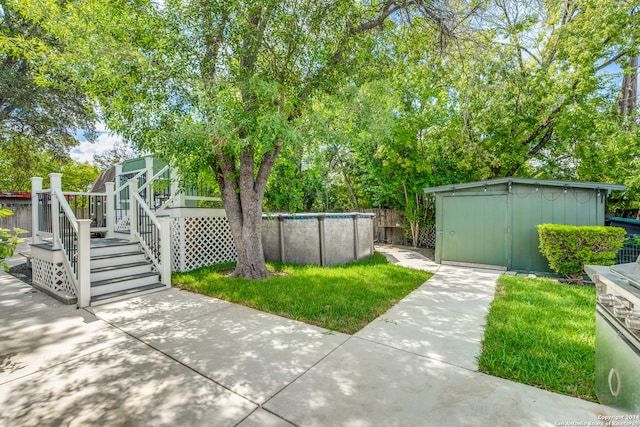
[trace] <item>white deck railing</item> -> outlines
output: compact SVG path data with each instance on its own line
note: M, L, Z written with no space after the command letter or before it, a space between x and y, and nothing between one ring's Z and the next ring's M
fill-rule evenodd
M167 166L161 172L149 178L140 189L137 182L148 172L142 171L116 190L114 183L107 183L105 193L81 192L62 192L61 174L54 173L50 174L51 189L42 189L42 177L32 177L32 206L33 244L40 244L46 241L64 253L63 261L67 278L74 287L79 307L87 307L90 303L90 241L92 233L99 233L112 238L126 220L130 224L130 240L138 242L161 276L161 282L170 287L171 281L170 221L157 217L147 202L152 198L144 196L152 193L154 182L168 170ZM123 212L121 193L128 193L127 208L128 213L124 215L116 222L116 201ZM164 209L171 203L172 197L160 206ZM56 280L55 274L49 274L52 280ZM90 217L78 220L78 216Z
M78 194L66 194L61 191L61 174L50 174L51 190L42 190L42 178L37 177L32 179L32 197L35 202L32 209L33 237L33 244L43 243L43 239L50 239L53 249L60 249L64 255L62 259L66 272L66 277L71 283L75 291L79 307L89 306L90 296L90 249L91 219L77 219L75 214L68 202L67 197ZM54 273L51 280L58 280ZM96 194L96 196L107 196L102 194Z
M80 308L90 304L90 234L100 234L112 239L118 233L128 233L128 238L139 245L160 275L162 283L170 286L173 255L174 264L187 268L183 260L186 250L186 219L181 215L191 215L190 204L211 205L219 203L221 198L186 194L179 189L179 176L167 166L161 167L156 173L152 157L146 157L144 169L122 172L122 166L116 166L116 183L106 183L104 192L61 192L62 174L50 174L51 189L42 189L42 178L32 177L32 210L33 244L41 243L45 240L64 253L65 260L53 262L43 260L40 276L44 281L46 277L54 278L63 269L67 274L64 289L74 287ZM190 247L202 243L202 251L208 254L202 259L187 263L190 268L227 259L235 253L228 230L228 225L217 214L207 220L199 217L193 219L195 228L204 235L189 235ZM209 240L213 231L220 233L226 243L216 251L212 250ZM169 212L167 208L181 208ZM175 244L171 245L172 231Z

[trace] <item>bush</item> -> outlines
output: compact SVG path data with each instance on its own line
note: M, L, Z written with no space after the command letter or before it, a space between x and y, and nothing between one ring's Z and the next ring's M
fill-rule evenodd
M574 226L555 224L542 224L537 226L540 239L540 251L547 259L552 270L566 276L572 281L581 282L584 275L584 268L585 264L600 265L615 265L616 254L622 247L625 235L625 229L617 227L597 226Z
M6 272L8 270L8 266L6 263L5 259L13 255L16 247L22 240L18 238L18 235L25 232L25 230L14 228L14 234L11 234L8 229L0 228L0 264ZM12 215L14 213L7 209L2 208L0 204L0 218Z

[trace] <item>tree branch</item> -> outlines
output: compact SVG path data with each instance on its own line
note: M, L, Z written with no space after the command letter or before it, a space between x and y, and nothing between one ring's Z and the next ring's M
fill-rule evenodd
M565 0L565 5L561 21L559 28L559 34L556 35L555 40L553 47L550 51L546 61L548 65L553 61L557 53L557 49L561 36L566 24L570 22L573 18L578 6L573 0Z
M596 68L596 71L599 71L605 68L627 54L627 50L619 53L607 61Z
M258 172L256 176L256 186L259 190L262 195L265 190L267 181L271 171L275 163L275 161L281 150L282 142L277 142L274 147L274 150L265 154L264 155L260 164Z
M553 134L554 127L552 121L547 128L546 132L540 140L537 145L528 151L526 160L540 152L547 144L550 140ZM505 176L510 177L514 175L520 168L524 162L522 162L517 165L512 167Z
M211 4L205 1L202 13L203 27L206 30L204 35L205 45L205 50L204 57L202 61L202 70L203 80L211 85L215 78L217 71L217 66L219 50L223 40L223 35L228 21L229 13L228 9L224 9L220 15L219 23L215 23L213 17L214 13L206 7Z
M234 156L224 153L222 149L223 141L219 141L218 147L214 147L215 161L210 164L221 191L221 193L225 207L233 211L242 212L242 208L240 200L240 196L238 191L239 187L239 183L236 174L235 166L236 160Z
M398 2L395 0L387 0L382 3L378 15L373 19L363 22L356 26L347 23L346 33L342 37L329 61L314 74L299 94L299 100L302 102L308 98L319 85L322 78L343 60L345 51L349 40L358 35L377 28L381 28L386 20L393 14L401 10L405 10L412 6L417 6L423 15L437 24L441 31L443 31L450 37L451 31L444 23L444 19L436 14L429 8L424 0L409 0ZM298 113L294 111L292 114L292 119Z
M527 146L533 142L542 132L550 126L557 115L562 109L564 105L564 101L550 113L542 124L541 124L523 141L522 146Z

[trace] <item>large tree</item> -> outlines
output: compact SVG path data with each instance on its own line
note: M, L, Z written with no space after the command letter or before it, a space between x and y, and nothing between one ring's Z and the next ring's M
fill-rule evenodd
M481 171L483 178L523 175L538 173L576 178L576 167L579 163L574 154L581 150L599 151L607 137L604 122L611 122L611 106L615 104L620 85L606 71L613 63L621 64L627 56L637 54L640 29L637 14L640 3L636 0L620 2L607 0L568 0L549 2L506 0L494 0L482 17L483 27L474 38L460 42L460 64L454 72L456 78L451 82L460 111L460 137L454 144L467 155L463 163L468 169Z
M449 33L448 22L456 17L455 9L427 0L382 0L367 2L344 0L235 0L182 0L115 2L104 0L69 1L59 4L53 0L44 0L31 7L40 11L33 14L52 31L65 32L76 52L68 58L100 103L108 126L146 149L154 152L183 167L207 163L217 180L238 253L235 275L256 278L268 276L263 256L260 229L265 187L275 161L284 146L300 140L298 121L310 99L319 92L330 92L346 82L359 80L358 70L367 69L382 56L385 46L377 43L377 36L389 26L403 25L410 21L416 25L435 25L443 33Z
M63 46L60 40L46 31L26 14L21 3L16 0L0 0L0 164L3 170L12 172L0 180L3 190L23 190L29 187L29 177L36 171L48 170L46 165L52 162L69 160L69 150L79 143L75 136L83 130L89 138L96 136L93 132L95 117L92 104L77 85L69 84L69 74L61 73L49 66L47 58L56 57Z

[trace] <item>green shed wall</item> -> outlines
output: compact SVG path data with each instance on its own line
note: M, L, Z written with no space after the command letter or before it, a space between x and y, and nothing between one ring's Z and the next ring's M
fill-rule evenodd
M550 271L547 260L539 253L539 239L537 229L537 224L551 223L573 225L604 225L604 191L600 197L595 189L565 189L561 187L540 186L537 191L533 185L514 184L510 198L510 209L512 226L511 233L511 261L510 270L517 270L546 272Z
M133 172L137 172L141 170L146 168L146 162L145 157L140 157L135 159L131 159L124 161L122 165L122 169L123 173ZM156 173L162 169L165 165L167 164L155 158L154 157L153 164L153 172ZM184 203L184 207L195 208L198 206L198 202L195 200L186 200ZM188 189L184 194L191 195L197 195L197 191Z
M146 168L146 162L145 157L140 157L138 158L125 160L122 164L122 171L125 173L135 171L139 171ZM167 164L155 158L154 157L153 166L154 173L162 169L165 165Z
M122 171L125 173L133 171L137 171L145 168L146 166L145 158L143 157L139 157L141 158L131 159L127 160L123 162L122 167Z
M442 194L436 202L437 226L436 242L437 260L451 261L502 266L506 265L508 256L507 223L507 195L494 192L489 192L481 194L466 193Z
M546 272L550 271L547 260L539 253L539 240L536 225L544 223L554 223L574 225L604 225L604 189L600 197L595 189L566 188L554 186L519 184L514 183L510 190L507 184L493 185L436 193L436 262L448 261L485 264L505 267L514 270Z

